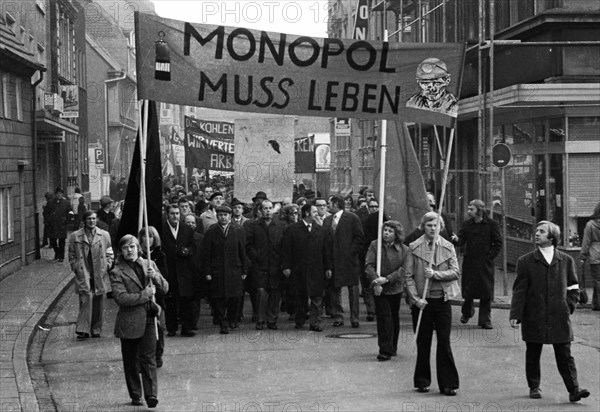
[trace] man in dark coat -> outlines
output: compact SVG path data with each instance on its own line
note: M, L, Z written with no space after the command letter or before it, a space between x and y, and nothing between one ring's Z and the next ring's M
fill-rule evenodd
M334 321L333 326L340 326L344 325L343 316L344 312L341 301L341 288L347 285L349 292L350 316L352 328L359 328L359 297L358 286L360 275L360 267L359 256L363 248L365 240L362 225L358 217L352 212L344 211L345 204L343 198L334 195L329 201L331 215L325 219L323 226L330 234L333 244L333 257L334 267L331 288L331 304Z
M200 314L202 297L207 297L207 288L205 284L202 265L203 253L203 246L204 234L197 231L197 219L195 215L190 213L183 218L183 223L194 231L193 235L196 248L196 252L192 258L192 265L194 272L194 277L195 283L194 287L193 308L193 329L196 330Z
M167 336L175 336L178 329L178 314L182 323L181 336L189 337L194 336L193 309L194 290L197 283L192 260L196 250L193 230L184 224L180 224L180 210L177 205L173 204L167 207L167 220L163 225L162 235L163 250L166 256L170 290L165 300L165 309Z
M63 262L65 254L65 247L67 235L67 224L75 217L69 201L64 198L64 191L59 186L55 191L55 195L52 204L50 219L51 230L50 245L53 248L55 255L54 259Z
M526 376L530 392L530 398L537 399L541 398L540 383L541 379L540 360L543 344L553 344L558 369L568 391L570 402L576 402L591 395L588 390L579 388L576 366L570 348L573 337L570 316L574 311L579 298L579 290L574 261L570 256L556 249L561 229L553 222L543 221L537 225L535 236L536 250L521 257L517 263L517 277L514 284L510 315L510 326L516 328L522 323L522 338L526 343Z
M231 218L232 212L229 206L221 205L216 210L218 222L206 231L203 245L204 257L204 272L209 283L210 294L220 325L221 334L229 334L228 326L234 326L237 322L239 315L239 302L243 292L243 284L247 271L247 259L245 251L245 235L244 230L236 225L231 224Z
M284 276L291 277L295 290L295 317L296 329L301 329L306 321L306 314L308 310L308 300L310 296L310 330L318 332L323 330L321 326L322 297L326 287L327 280L332 277L333 262L331 251L331 240L326 230L314 221L318 213L316 205L305 204L301 210L302 220L289 226L284 235L282 246L282 263Z
M498 224L488 217L483 201L475 199L469 203L468 212L469 219L464 222L458 236L453 235L452 240L460 246L466 245L462 270L462 295L464 302L461 310L462 314L460 321L465 325L474 314L473 299L480 299L478 326L484 329L493 329L491 321L491 303L494 297L494 260L502 248L502 239Z
M268 329L277 329L277 324L281 295L279 288L282 275L282 271L280 255L282 238L287 226L284 222L278 219L273 219L273 204L270 200L264 199L259 208L261 218L247 222L244 227L246 231L246 251L251 264L250 268L252 288L255 292L256 303L258 308L256 330L262 330L266 321Z

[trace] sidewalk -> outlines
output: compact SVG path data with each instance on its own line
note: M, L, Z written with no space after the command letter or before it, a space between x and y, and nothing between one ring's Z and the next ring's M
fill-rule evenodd
M42 320L48 310L73 279L67 262L61 263L51 260L54 254L52 250L43 248L41 259L0 281L0 411L38 411L39 407L34 391L27 363L27 352L35 329Z

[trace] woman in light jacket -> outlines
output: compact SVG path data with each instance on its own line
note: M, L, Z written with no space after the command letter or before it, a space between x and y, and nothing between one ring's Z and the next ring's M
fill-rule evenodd
M436 358L437 377L440 393L449 396L454 396L459 386L459 378L450 345L450 338L452 318L452 310L449 300L457 296L460 291L458 281L460 273L455 250L452 244L438 235L444 224L436 212L428 212L423 216L420 227L424 233L421 237L410 244L409 248L412 255L412 264L406 272L406 283L407 299L412 311L413 329L416 329L419 313L423 312L419 331L417 337L417 360L414 376L414 385L420 393L428 392L431 382L430 355L433 332L435 329L438 343ZM430 279L428 287L425 291L426 279Z
M412 256L409 252L408 247L402 244L403 238L403 228L400 222L391 220L383 223L381 271L378 275L376 268L377 252L377 240L372 241L367 252L365 269L368 280L374 290L374 296L377 325L379 352L377 359L381 361L386 361L397 354L397 350L400 327L399 312L401 297L405 279L405 273L412 264Z
M124 235L119 242L119 247L121 254L110 274L114 299L119 307L115 325L115 336L121 339L121 348L125 377L132 406L142 406L142 393L146 400L148 407L153 408L158 404L157 390L156 357L155 358L157 336L156 323L156 318L160 313L160 307L155 303L153 298L157 290L165 294L168 290L168 284L153 261L142 258L139 241L133 235ZM140 382L140 372L143 377Z

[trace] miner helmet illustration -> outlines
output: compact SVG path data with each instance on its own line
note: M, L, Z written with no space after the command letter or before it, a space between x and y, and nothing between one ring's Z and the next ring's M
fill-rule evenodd
M416 75L416 80L419 87L419 91L409 98L405 107L434 111L444 113L454 117L457 117L458 103L456 98L447 88L451 81L451 75L444 61L434 57L431 57L424 60L417 66Z
M169 48L168 46L168 42L164 41L165 34L162 30L158 33L159 39L155 43L155 49L156 53L155 62L155 79L160 80L167 81L171 81L170 54Z

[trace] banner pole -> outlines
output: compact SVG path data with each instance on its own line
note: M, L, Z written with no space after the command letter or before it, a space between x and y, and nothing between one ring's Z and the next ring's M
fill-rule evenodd
M385 197L386 169L387 136L387 120L385 119L381 121L381 133L380 156L380 168L379 191L379 199L378 224L377 247L376 271L377 277L381 277L382 249L382 230L384 213ZM384 36L383 41L388 42L388 32L386 28L384 31Z

